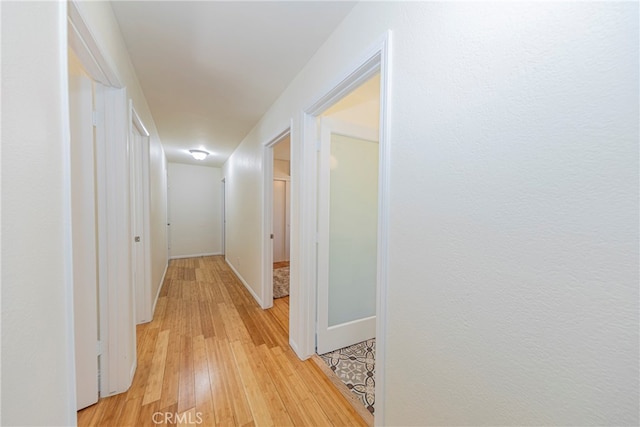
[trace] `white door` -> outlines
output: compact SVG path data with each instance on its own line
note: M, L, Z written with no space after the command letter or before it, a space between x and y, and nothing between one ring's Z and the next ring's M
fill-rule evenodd
M93 115L93 82L85 73L75 55L70 50L69 75L69 96L71 145L70 149L71 171L72 235L74 305L75 350L77 405L78 410L98 402L98 325L96 212L95 175Z
M133 245L132 254L133 258L132 262L135 297L136 317L136 324L145 323L151 321L151 303L152 297L150 288L149 273L147 267L148 227L147 213L148 209L148 151L147 136L143 126L135 120L132 122L131 135L130 157L131 167L132 223ZM137 117L133 113L132 109L132 116Z
M290 181L285 181L285 234L284 238L285 252L285 260L288 261L290 260L290 214L291 210L290 207L291 195L290 188L291 190L291 185Z
M222 183L221 205L222 222L222 252L221 250L222 255L226 255L226 198L225 200L226 194L226 182L223 178Z
M286 181L282 180L273 180L273 236L273 261L275 262L288 261L286 250Z
M321 354L375 337L377 274L378 185L378 142L377 132L356 126L323 119L321 127L321 144L319 169L318 250L318 313L317 352Z

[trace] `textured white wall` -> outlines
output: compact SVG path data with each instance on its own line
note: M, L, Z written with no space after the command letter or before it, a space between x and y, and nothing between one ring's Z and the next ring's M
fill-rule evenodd
M67 104L66 2L1 2L2 55L2 289L1 424L9 426L28 425L74 425L76 421L72 301L69 180L63 173L69 166L69 120Z
M638 425L638 5L634 3L397 3L360 3L326 42L225 164L229 193L227 254L251 287L260 295L261 234L261 144L285 128L294 117L293 152L298 153L299 111L309 105L388 28L393 32L391 116L391 192L386 377L385 425ZM294 222L292 259L295 255L297 230ZM294 219L300 207L292 206Z
M168 262L167 205L166 158L157 131L156 126L132 65L110 3L105 1L80 1L78 7L97 41L108 56L127 90L127 96L132 99L137 112L150 134L150 223L152 291L155 297Z
M176 257L199 256L205 254L220 254L222 250L222 221L221 203L222 177L220 168L174 163L168 163L169 209L171 227L170 236L171 249L169 254L172 258Z

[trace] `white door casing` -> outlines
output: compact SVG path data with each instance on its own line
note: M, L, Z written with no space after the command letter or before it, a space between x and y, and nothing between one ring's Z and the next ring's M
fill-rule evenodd
M292 221L292 245L289 343L300 359L310 358L316 351L317 325L317 191L318 171L317 146L319 134L318 116L376 73L380 72L379 185L379 205L377 282L376 337L376 402L385 402L386 319L387 313L389 198L390 131L389 118L391 91L392 31L387 31L366 49L341 73L335 76L334 83L329 90L323 90L314 97L314 101L301 111L299 122L299 132L292 133L291 164L292 179L296 176L297 184L292 187L292 203L294 207ZM385 415L385 409L382 403L376 407L376 425L382 425Z
M100 375L99 385L101 398L126 391L130 387L137 364L134 294L131 278L131 225L129 157L129 120L126 90L105 53L94 37L83 15L83 1L71 0L67 3L68 21L68 45L75 53L95 85L94 97L95 145L95 187L96 201L98 288L100 353L98 360Z
M71 148L70 152L71 182L71 212L73 271L76 386L76 402L78 410L96 403L99 397L98 370L98 323L96 239L96 227L94 162L93 97L93 82L84 72L76 56L70 51L69 84L69 100Z

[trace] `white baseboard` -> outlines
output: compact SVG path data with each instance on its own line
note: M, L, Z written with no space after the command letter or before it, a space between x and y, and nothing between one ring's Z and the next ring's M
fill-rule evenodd
M172 256L168 259L175 259L194 258L208 256L215 256L224 255L220 252L215 252L217 253L199 253L197 254L179 255Z
M153 303L151 317L152 321L155 314L155 311L158 299L161 291L163 287L165 278L168 268L168 262L165 267L164 272L161 279L155 299Z
M136 356L136 361L135 359L130 372L129 385L127 388L128 390L131 385L132 385L134 376L137 369L137 358Z
M225 261L241 282L254 298L260 306L261 307L262 307L262 303L260 298L258 296L248 284L242 276L230 262L226 259L225 260Z

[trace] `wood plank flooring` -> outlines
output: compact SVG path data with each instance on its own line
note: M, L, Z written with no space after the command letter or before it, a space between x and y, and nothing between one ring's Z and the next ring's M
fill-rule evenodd
M131 388L125 393L102 399L97 404L78 412L78 426L144 426L167 425L235 426L366 426L365 422L314 362L299 360L288 345L288 325L289 297L276 299L272 309L262 310L229 268L221 256L174 260L170 262L153 321L137 327L138 365Z

